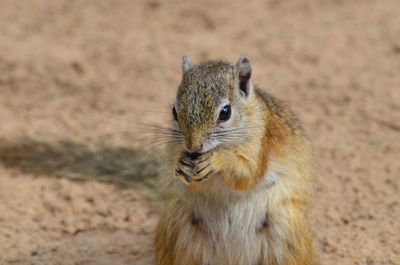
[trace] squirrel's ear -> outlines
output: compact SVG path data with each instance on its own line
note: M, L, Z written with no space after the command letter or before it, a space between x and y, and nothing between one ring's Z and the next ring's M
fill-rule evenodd
M190 64L190 60L188 56L183 56L183 63L182 65L183 73L188 72L186 71L190 70L191 66Z
M252 71L250 61L248 57L240 57L237 61L235 67L238 77L238 86L241 92L242 93L247 97L249 94L251 87L251 81L250 83L251 75Z

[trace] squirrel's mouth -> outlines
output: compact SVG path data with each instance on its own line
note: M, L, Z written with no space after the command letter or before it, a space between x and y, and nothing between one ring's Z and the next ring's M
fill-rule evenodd
M185 152L189 155L194 157L195 158L203 154L211 152L218 148L220 146L220 142L215 140L211 141L206 141L200 150L192 151L189 149L183 144L184 152Z
M188 151L184 152L192 159L196 159L201 156L201 155L205 153L206 152L186 152Z

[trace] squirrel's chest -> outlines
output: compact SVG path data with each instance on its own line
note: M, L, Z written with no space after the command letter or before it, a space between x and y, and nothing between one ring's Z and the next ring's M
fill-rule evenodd
M242 264L254 265L258 263L263 248L267 247L268 230L270 227L270 222L266 194L259 193L250 197L228 203L222 207L211 202L205 203L198 203L193 207L189 224L184 225L177 241L178 245L184 249L186 249L187 261L194 260L200 265L227 264L231 265ZM229 196L227 196L226 200L230 200ZM219 196L225 196L223 193Z

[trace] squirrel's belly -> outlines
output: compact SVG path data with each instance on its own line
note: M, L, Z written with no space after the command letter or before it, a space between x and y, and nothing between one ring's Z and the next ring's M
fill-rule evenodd
M185 254L179 258L181 258L180 264L192 264L194 260L198 265L254 265L259 264L265 249L268 249L268 231L270 224L268 218L268 212L266 203L265 194L260 193L249 198L221 207L217 207L211 203L198 205L193 210L191 222L182 226L177 239L177 247L184 250Z

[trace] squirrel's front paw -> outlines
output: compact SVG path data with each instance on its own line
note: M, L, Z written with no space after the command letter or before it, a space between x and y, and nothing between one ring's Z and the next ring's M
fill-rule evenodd
M207 153L195 155L184 152L179 162L176 170L176 174L184 183L189 184L202 181L207 179L212 170L210 161L211 153Z

